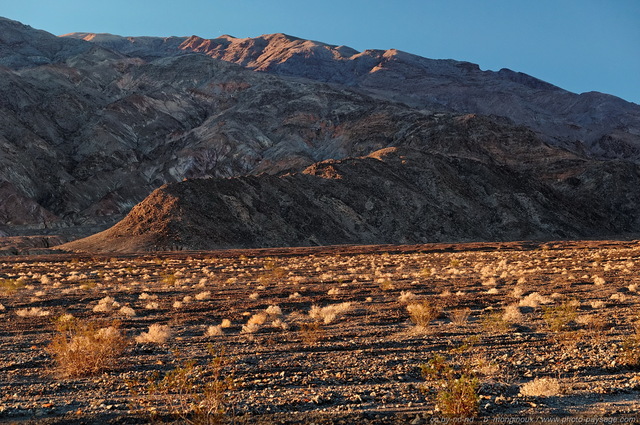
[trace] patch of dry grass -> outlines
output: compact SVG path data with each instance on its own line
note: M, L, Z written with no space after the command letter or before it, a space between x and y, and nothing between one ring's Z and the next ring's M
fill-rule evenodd
M57 332L47 348L55 363L57 371L62 375L68 377L77 377L94 375L110 369L119 364L122 355L129 343L128 339L120 332L120 323L116 321L111 322L106 326L101 326L94 322L78 320L72 317L64 316L57 321Z

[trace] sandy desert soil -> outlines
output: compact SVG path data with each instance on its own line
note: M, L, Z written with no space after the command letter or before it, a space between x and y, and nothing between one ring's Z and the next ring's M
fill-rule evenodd
M170 419L167 415L181 406L177 394L168 399L147 383L155 371L157 380L189 358L201 366L211 357L206 349L210 344L225 355L221 375L233 381L233 388L225 391L228 423L399 423L416 424L433 422L443 414L436 394L446 381L425 379L419 367L440 354L457 374L466 371L479 382L479 420L526 421L562 416L574 422L608 418L609 423L638 423L640 415L640 350L637 338L640 315L640 245L636 242L583 242L345 247L175 253L119 257L60 255L2 258L0 268L0 423L139 423ZM57 318L63 315L107 327L117 320L129 344L115 366L94 376L66 377L58 370L48 346L56 334ZM407 308L412 303L436 307L440 313L424 327L414 325ZM153 324L168 325L172 335L163 343L135 341ZM217 328L225 318L231 325Z

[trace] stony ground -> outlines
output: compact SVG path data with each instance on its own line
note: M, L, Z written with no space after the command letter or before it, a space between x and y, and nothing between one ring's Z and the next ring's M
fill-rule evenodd
M0 263L0 423L135 423L171 421L171 413L183 413L194 400L200 402L208 381L221 383L207 401L225 394L226 421L238 423L429 423L447 411L437 394L462 375L478 380L479 419L525 420L563 416L576 420L607 417L610 422L640 422L640 345L638 338L640 315L640 244L633 242L537 243L348 247L178 253L107 258L70 255L6 257ZM66 376L49 345L65 323L93 323L96 330L115 326L127 344L115 364L96 375L76 377ZM160 379L173 369L196 377L187 389L167 397ZM420 367L439 355L452 374L425 377ZM408 311L435 309L434 317L419 327ZM190 359L196 361L190 368L183 363Z

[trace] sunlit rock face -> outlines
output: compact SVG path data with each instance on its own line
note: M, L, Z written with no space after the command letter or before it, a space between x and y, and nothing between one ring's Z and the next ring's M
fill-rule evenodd
M582 151L600 158L640 158L640 106L609 95L593 92L577 95L525 74L504 69L497 72L480 70L476 64L453 60L434 60L395 50L367 50L361 53L344 46L334 46L280 34L264 35L260 37L243 39L225 36L215 39L203 39L197 36L178 38L119 37L111 35L70 34L69 37L89 39L99 45L114 47L118 51L153 56L175 55L186 52L198 52L254 70L356 87L376 96L424 109L462 113L474 113L507 117L517 124L525 125L534 130L547 142L576 151Z
M636 165L638 158L638 106L610 96L595 93L575 95L524 74L509 71L487 72L468 62L432 60L393 50L359 52L344 46L333 46L276 33L248 40L225 36L212 40L190 37L123 37L107 34L73 34L57 37L10 20L0 18L0 228L9 235L17 229L72 228L94 229L116 223L158 187L187 180L212 178L216 180L183 183L210 189L215 196L241 197L230 190L249 190L237 182L251 181L265 189L245 196L268 205L279 205L300 191L295 203L312 203L318 210L348 211L336 221L346 228L333 239L325 228L305 237L306 228L290 229L281 237L266 229L261 211L229 209L248 223L243 235L266 233L270 237L245 236L254 247L271 239L279 244L509 238L613 234L637 231ZM360 201L370 191L381 191L389 199L405 194L390 205L363 200L364 211L344 200L319 204L325 189L336 196L343 192ZM472 231L475 207L495 215L485 228ZM405 160L391 161L393 150L383 160L366 156L387 149L408 149ZM237 240L208 238L201 246L243 244ZM299 220L321 220L306 211ZM283 194L269 185L292 187Z

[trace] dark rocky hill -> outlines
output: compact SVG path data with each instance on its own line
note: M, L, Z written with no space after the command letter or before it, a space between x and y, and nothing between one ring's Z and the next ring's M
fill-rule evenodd
M116 226L88 238L63 245L65 249L98 252L125 252L188 249L240 248L345 244L370 244L497 240L588 238L636 232L640 229L640 214L635 207L640 199L640 167L634 164L584 159L541 142L529 131L494 125L483 117L459 117L448 123L447 138L430 143L418 141L380 150L363 157L319 162L298 173L195 180L166 185L156 190ZM466 137L466 131L481 136L474 140Z

